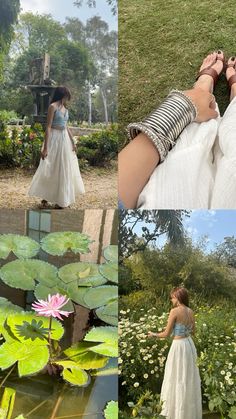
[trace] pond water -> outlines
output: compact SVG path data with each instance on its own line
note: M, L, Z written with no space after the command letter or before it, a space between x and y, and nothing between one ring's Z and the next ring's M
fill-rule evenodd
M107 402L111 400L117 400L118 391L117 376L98 377L93 378L89 386L85 388L73 387L66 385L55 378L43 375L38 375L37 377L25 378L12 378L7 381L5 385L16 389L17 393L14 409L13 417L23 413L28 419L65 419L70 418L79 419L83 418L88 419L104 419L103 412Z
M71 418L100 419L104 418L103 412L108 402L112 400L118 401L118 377L115 375L92 377L90 384L86 387L78 387L67 384L59 376L50 376L47 374L40 374L30 377L19 378L15 369L4 384L4 387L13 387L16 391L16 398L12 418L22 414L28 419L67 419ZM80 340L92 326L110 326L98 319L94 313L77 305L76 312L62 322L66 332L60 344L63 349ZM35 299L33 291L28 292L8 287L0 281L0 296L5 298L27 310L31 310L31 304ZM63 256L50 256L41 250L36 258L54 265L58 268L70 263L77 262L80 260L80 256L70 252ZM38 241L50 232L56 231L52 227L50 219L46 219L46 223L43 229L40 224L37 232L37 236L30 223L35 215L32 210L27 218L27 223L26 227L27 235ZM89 261L97 263L101 263L101 258L103 243L99 242L96 251L92 251L89 256ZM1 260L0 266L17 258L11 254L6 260ZM71 214L70 221L78 224L77 214ZM8 371L0 372L0 382L4 377ZM39 216L49 217L50 213L46 211ZM65 226L65 222L63 219L64 230L68 230ZM85 254L82 261L86 261ZM0 394L0 400L2 395L2 390Z

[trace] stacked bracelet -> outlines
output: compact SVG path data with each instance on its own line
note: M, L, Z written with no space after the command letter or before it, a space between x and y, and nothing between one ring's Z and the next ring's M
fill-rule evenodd
M196 118L197 111L195 106L189 97L182 92L177 90L170 91L170 93L162 104L148 117L144 121L129 124L127 128L129 139L133 139L141 132L147 135L149 139L153 142L159 153L160 157L160 163L164 160L169 150L174 146L177 139L185 127Z

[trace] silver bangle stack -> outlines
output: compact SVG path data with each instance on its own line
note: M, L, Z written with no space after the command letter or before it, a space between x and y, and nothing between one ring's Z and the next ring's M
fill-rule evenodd
M177 139L185 127L195 119L197 115L197 110L190 98L181 91L176 90L172 90L163 103L149 116L144 121L129 124L127 128L129 140L134 139L138 134L142 132L151 140L159 152L160 158L160 163L164 160L169 151L175 144Z

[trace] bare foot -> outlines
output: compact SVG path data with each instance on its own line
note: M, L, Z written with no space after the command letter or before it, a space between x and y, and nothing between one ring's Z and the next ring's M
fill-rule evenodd
M232 56L234 57L230 57L227 64L226 77L228 81L233 75L236 75L236 57ZM230 102L236 95L236 82L232 84L230 94Z
M199 71L199 72L209 67L213 68L219 74L221 73L223 68L223 64L222 60L224 59L224 55L222 51L219 50L218 52L214 52L210 54L205 58L204 59ZM214 85L213 78L209 75L205 74L200 76L195 84L195 87L199 87L211 93L213 92Z

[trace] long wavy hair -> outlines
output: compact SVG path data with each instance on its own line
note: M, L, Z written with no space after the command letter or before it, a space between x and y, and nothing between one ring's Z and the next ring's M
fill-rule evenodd
M68 88L64 86L60 86L56 88L52 99L51 102L51 103L59 101L63 99L63 98L67 98L69 101L71 98L71 94Z

